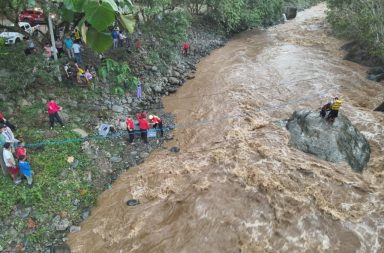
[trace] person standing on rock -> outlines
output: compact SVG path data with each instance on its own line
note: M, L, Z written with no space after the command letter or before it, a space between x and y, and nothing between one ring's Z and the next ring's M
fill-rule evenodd
M139 125L141 136L142 139L145 144L149 143L148 142L147 133L149 128L149 124L145 117L141 117L139 120Z
M333 103L332 103L330 108L331 110L326 119L329 122L333 123L336 118L338 117L338 113L340 108L342 104L342 101L337 97L335 97Z
M58 113L58 112L62 110L62 107L58 106L58 104L51 98L49 98L48 101L47 106L49 118L50 126L51 130L53 129L54 125L55 118L58 121L62 127L64 127L64 125Z
M160 137L163 137L163 126L162 121L159 116L153 115L149 115L148 120L149 118L149 124L153 126L153 128L159 128L160 132Z
M126 120L126 126L129 136L129 143L134 144L133 142L134 138L134 123L131 117L129 115Z
M323 118L325 118L328 111L332 110L330 109L332 104L331 102L328 103L324 104L321 108L320 112L320 116Z

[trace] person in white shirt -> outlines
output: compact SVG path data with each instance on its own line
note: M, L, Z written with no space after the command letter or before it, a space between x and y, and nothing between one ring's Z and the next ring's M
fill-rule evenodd
M81 48L81 46L78 41L75 41L73 45L73 50L76 61L79 64L77 65L82 65Z
M16 184L20 182L21 181L17 179L17 177L19 173L19 169L16 165L16 164L15 160L11 151L11 144L9 143L5 143L4 145L3 152L3 156L4 162L12 178L15 183Z
M3 130L1 134L4 136L5 140L6 143L10 143L11 145L12 150L14 150L14 146L19 142L19 140L15 138L13 133L11 129L7 126L5 126L5 128Z

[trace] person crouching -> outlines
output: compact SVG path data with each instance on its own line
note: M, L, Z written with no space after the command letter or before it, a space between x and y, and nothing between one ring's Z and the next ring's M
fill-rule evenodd
M163 137L163 128L162 119L161 121L160 117L153 115L149 115L149 122L151 126L152 124L153 128L159 128L160 132L160 137Z

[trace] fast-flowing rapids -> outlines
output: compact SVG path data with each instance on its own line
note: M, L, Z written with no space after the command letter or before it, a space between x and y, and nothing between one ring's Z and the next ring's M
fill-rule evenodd
M296 19L264 31L249 31L236 36L224 47L215 51L199 63L196 78L188 82L175 94L164 99L166 110L175 114L177 125L174 139L167 147L178 146L182 150L175 154L166 150L156 151L142 164L121 175L110 190L105 191L99 198L90 218L81 224L81 232L70 234L69 241L73 252L124 252L183 252L187 253L220 252L384 252L384 114L372 110L384 100L384 87L380 84L365 80L365 67L342 60L343 54L339 49L344 42L332 37L325 21L326 5L322 4L298 14ZM370 162L362 174L354 172L346 163L332 164L288 146L289 132L277 122L290 117L294 110L305 109L317 110L324 97L341 96L344 102L341 110L368 139L372 150ZM133 198L140 200L141 204L133 207L126 205L126 201Z

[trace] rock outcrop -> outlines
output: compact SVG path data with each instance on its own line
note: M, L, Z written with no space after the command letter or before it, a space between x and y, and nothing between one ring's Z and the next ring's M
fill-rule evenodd
M295 7L287 7L285 11L286 18L289 20L290 19L294 19L296 17L297 13L297 8Z
M295 111L288 121L287 128L291 134L289 144L303 151L317 156L322 159L332 162L339 162L346 161L355 170L361 172L369 160L370 156L370 148L368 143L364 136L356 129L346 117L340 114L333 124L332 126L320 117L318 112L304 111Z

